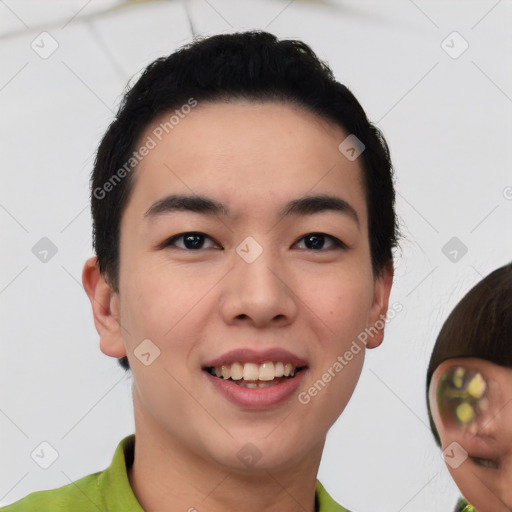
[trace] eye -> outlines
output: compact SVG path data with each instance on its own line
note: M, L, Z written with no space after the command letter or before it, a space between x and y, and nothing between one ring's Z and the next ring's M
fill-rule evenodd
M332 236L322 233L309 233L300 239L298 243L303 240L307 250L308 249L317 251L319 249L325 249L325 244L326 240L330 240L327 249L333 249L338 248L347 249L348 247L342 242L338 239Z
M472 456L468 456L476 465L491 469L495 469L495 470L499 469L499 462L489 459Z
M199 232L187 232L185 233L177 234L165 241L161 246L162 248L171 246L175 246L181 249L197 250L199 249L212 247L212 245L209 247L205 247L205 240L209 240L213 243L213 247L219 247L210 237L203 233ZM183 246L176 244L176 242L181 239L183 239Z
M164 242L161 246L163 248L173 246L187 250L197 250L207 248L221 248L215 243L212 238L205 234L200 232L186 232L175 235ZM297 244L304 240L305 249L313 250L317 252L322 249L326 250L330 249L341 248L347 249L346 245L335 237L322 233L309 233L301 238ZM211 243L209 247L204 245L206 240L209 240ZM181 245L176 242L182 240Z

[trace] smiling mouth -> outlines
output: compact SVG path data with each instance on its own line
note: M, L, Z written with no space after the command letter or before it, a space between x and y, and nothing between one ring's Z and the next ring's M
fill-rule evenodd
M279 362L266 362L262 364L237 362L216 367L208 367L204 369L213 376L225 380L229 380L241 387L252 388L252 389L269 387L294 378L298 373L306 368L306 366L298 367L290 363L286 363L277 361Z

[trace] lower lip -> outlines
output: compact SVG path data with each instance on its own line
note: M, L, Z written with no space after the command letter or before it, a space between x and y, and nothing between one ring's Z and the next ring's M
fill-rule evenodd
M231 380L227 380L213 376L209 372L205 371L206 376L215 387L224 397L235 405L249 409L265 409L282 404L294 394L301 383L307 370L305 367L292 378L283 381L278 384L263 388L248 388L237 385Z

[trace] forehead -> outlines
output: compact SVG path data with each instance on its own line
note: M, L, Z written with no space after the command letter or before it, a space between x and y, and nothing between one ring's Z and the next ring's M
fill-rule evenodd
M249 208L252 215L259 210L266 210L272 200L283 205L291 197L297 197L309 193L334 193L352 204L357 209L366 210L362 171L359 160L350 161L339 151L338 146L349 135L340 125L301 108L278 102L258 102L246 100L199 103L185 115L177 116L167 112L148 126L139 141L138 147L145 144L153 147L140 162L134 174L134 189L132 195L136 202L147 204L172 191L177 191L210 196L231 204L233 213L243 215ZM363 220L367 212L362 211Z

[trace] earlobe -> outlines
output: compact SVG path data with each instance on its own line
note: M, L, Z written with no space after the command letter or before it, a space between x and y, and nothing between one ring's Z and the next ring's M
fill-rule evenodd
M384 335L384 330L388 308L390 293L393 279L394 269L393 262L391 259L388 264L382 268L378 276L375 280L373 301L370 314L370 324L368 327L368 336L366 344L367 348L376 348L382 343Z
M114 291L101 275L96 257L91 257L85 263L82 274L82 283L91 303L95 326L100 338L100 349L107 355L118 358L126 356L126 350L122 340L119 313L119 294Z

